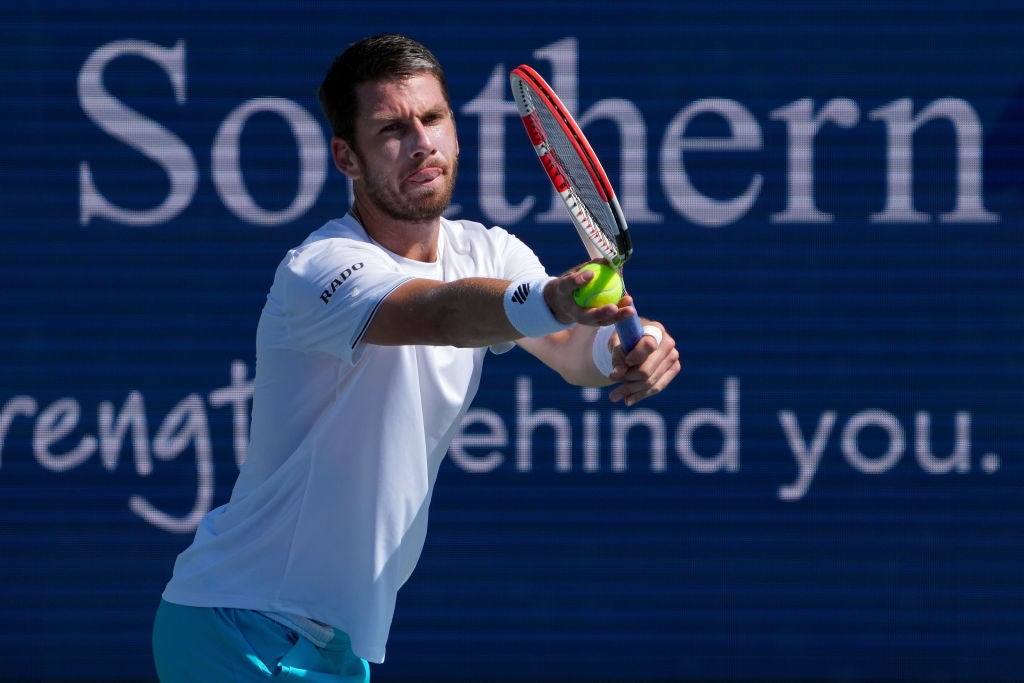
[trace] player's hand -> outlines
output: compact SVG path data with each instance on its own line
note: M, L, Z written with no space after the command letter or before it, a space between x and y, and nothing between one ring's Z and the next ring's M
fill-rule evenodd
M609 378L620 383L608 394L611 401L623 401L627 406L631 406L644 399L659 393L671 382L681 369L680 357L674 339L659 322L643 320L644 326L654 326L662 331L662 338L659 344L655 337L645 334L629 353L625 353L618 339L617 335L613 336L613 370Z
M544 290L545 300L557 320L565 325L573 323L591 326L608 326L630 318L636 314L631 297L627 294L618 303L592 308L582 308L576 302L572 293L595 277L593 272L573 269L548 283Z

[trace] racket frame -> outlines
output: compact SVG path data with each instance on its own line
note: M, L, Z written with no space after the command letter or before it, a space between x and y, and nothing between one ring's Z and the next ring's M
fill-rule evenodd
M524 64L512 70L510 77L514 97L524 126L541 164L567 209L571 220L592 259L602 258L619 271L633 254L632 242L625 218L611 183L596 154L573 117L554 91L534 69ZM586 171L600 200L604 202L615 224L613 237L606 233L575 189L556 150L547 141L548 136L536 112L536 106L544 106L556 122ZM622 346L628 353L643 335L641 323L636 315L616 325Z

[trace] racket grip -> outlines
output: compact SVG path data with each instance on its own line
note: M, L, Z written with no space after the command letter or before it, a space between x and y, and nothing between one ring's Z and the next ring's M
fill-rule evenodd
M622 348L627 353L633 349L639 341L643 335L642 326L638 315L634 316L616 324L616 328Z

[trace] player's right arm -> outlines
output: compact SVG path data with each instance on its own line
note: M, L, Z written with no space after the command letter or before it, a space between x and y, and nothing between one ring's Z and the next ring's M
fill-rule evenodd
M427 279L413 279L399 286L382 301L362 337L362 342L378 345L435 345L477 348L520 339L524 336L509 320L505 312L504 299L506 291L513 282L504 279L472 277L446 283ZM576 305L571 292L585 283L592 275L571 271L548 283L543 293L556 319L563 324L576 323L591 326L608 325L630 315L631 309L620 309L612 305L591 309L582 309Z

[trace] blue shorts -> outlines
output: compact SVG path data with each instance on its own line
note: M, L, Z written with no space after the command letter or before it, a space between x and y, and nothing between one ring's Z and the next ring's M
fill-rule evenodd
M348 636L336 629L334 638L322 648L293 630L255 611L239 609L182 606L161 600L154 623L153 638L154 661L161 683L207 683L211 681L238 683L271 679L305 681L309 683L368 683L370 678L368 663L353 653Z

